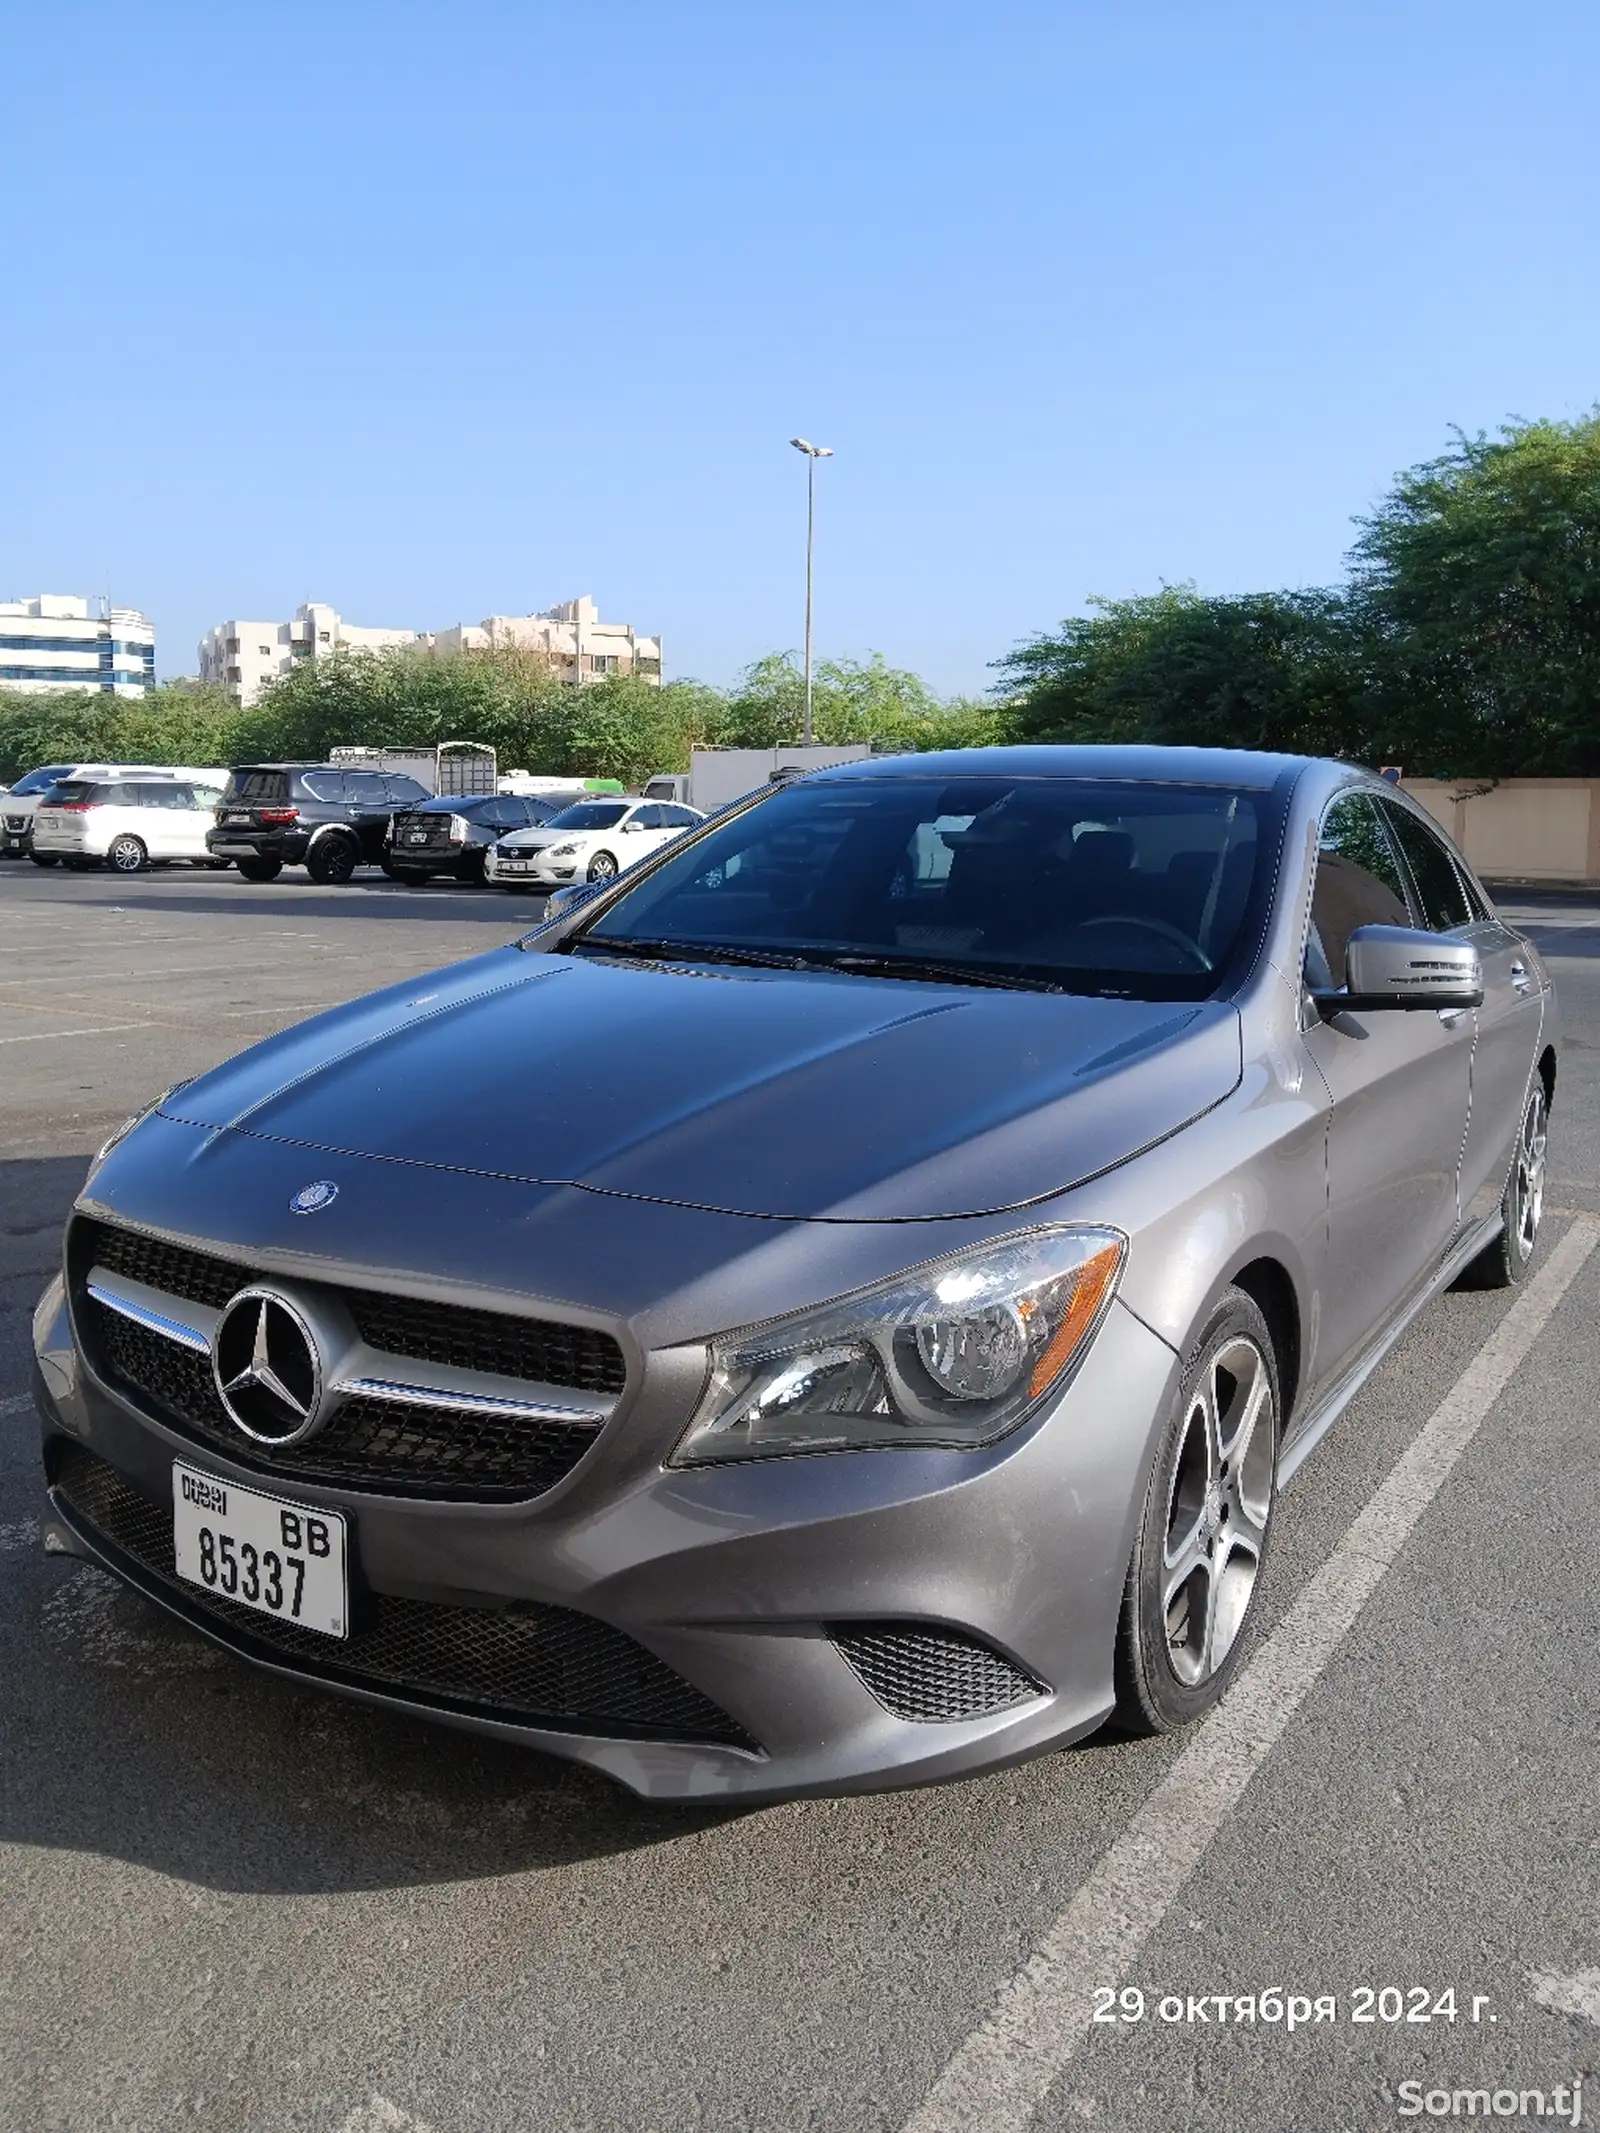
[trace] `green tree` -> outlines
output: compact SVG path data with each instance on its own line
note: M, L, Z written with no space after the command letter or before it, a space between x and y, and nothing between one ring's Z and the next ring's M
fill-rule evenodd
M876 744L882 751L909 752L980 745L999 737L1004 719L993 704L961 697L939 698L914 672L890 667L880 653L865 661L822 661L813 674L813 728L816 741L825 745ZM799 742L803 730L804 672L793 653L773 653L747 667L728 699L723 740L731 746L772 747Z
M1019 647L1000 660L1006 736L1017 741L1120 742L1233 747L1353 755L1368 745L1373 722L1368 625L1359 607L1334 592L1317 590L1206 598L1190 586L1174 586L1152 595L1090 602L1091 611Z
M1390 495L1363 525L1352 559L1355 590L1369 611L1381 657L1382 717L1398 759L1415 769L1445 775L1600 774L1600 411L1576 421L1518 422L1495 437L1459 435L1445 455L1399 475Z

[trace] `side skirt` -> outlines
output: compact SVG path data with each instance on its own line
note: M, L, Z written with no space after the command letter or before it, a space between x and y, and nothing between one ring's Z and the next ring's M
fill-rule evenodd
M1316 1406L1280 1454L1277 1482L1278 1493L1284 1493L1312 1452L1424 1308L1494 1239L1503 1224L1498 1210L1452 1249L1435 1273Z

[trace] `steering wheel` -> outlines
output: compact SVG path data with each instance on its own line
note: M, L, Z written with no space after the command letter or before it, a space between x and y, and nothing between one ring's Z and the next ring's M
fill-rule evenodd
M1077 933L1108 927L1129 927L1140 928L1153 933L1183 954L1200 974L1210 974L1215 966L1198 944L1174 925L1162 919L1139 915L1106 914L1084 920L1070 930Z

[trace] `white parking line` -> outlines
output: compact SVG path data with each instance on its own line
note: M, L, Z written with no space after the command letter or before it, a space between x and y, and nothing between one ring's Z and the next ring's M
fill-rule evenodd
M374 2094L366 2105L353 2110L340 2124L337 2133L432 2133L432 2129L426 2122L403 2110L380 2095Z
M22 1412L32 1407L32 1396L25 1393L0 1399L0 1417Z
M1600 1969L1587 1969L1570 1975L1532 1972L1531 1979L1535 1999L1549 2009L1581 2018L1600 2028Z
M954 2053L902 2133L1021 2133L1088 2032L1094 1988L1117 1986L1328 1663L1600 1239L1600 1219L1580 1215L1359 1514L1343 1539L1122 1835L1096 1865L1028 1959L1001 1991L989 2016Z
M112 1025L104 1025L49 1032L33 1032L22 1035L0 1038L0 1045L47 1041L108 1033L155 1026L142 1020Z

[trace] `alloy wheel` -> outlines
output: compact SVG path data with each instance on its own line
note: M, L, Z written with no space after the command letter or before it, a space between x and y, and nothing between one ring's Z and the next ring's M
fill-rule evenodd
M1512 1184L1512 1225L1517 1248L1524 1261L1532 1255L1542 1215L1547 1149L1547 1109L1543 1080L1536 1075L1525 1106L1514 1166Z
M108 849L107 858L111 867L118 872L133 873L143 869L147 856L145 845L136 837L129 835L115 838Z
M587 878L592 882L606 881L615 877L619 870L615 857L608 852L601 852L594 857L587 871Z
M1224 1665L1245 1621L1263 1561L1273 1493L1275 1429L1272 1378L1256 1342L1241 1334L1220 1346L1191 1390L1168 1495L1162 1555L1161 1611L1165 1626L1168 1662L1176 1679L1187 1688L1199 1688Z

